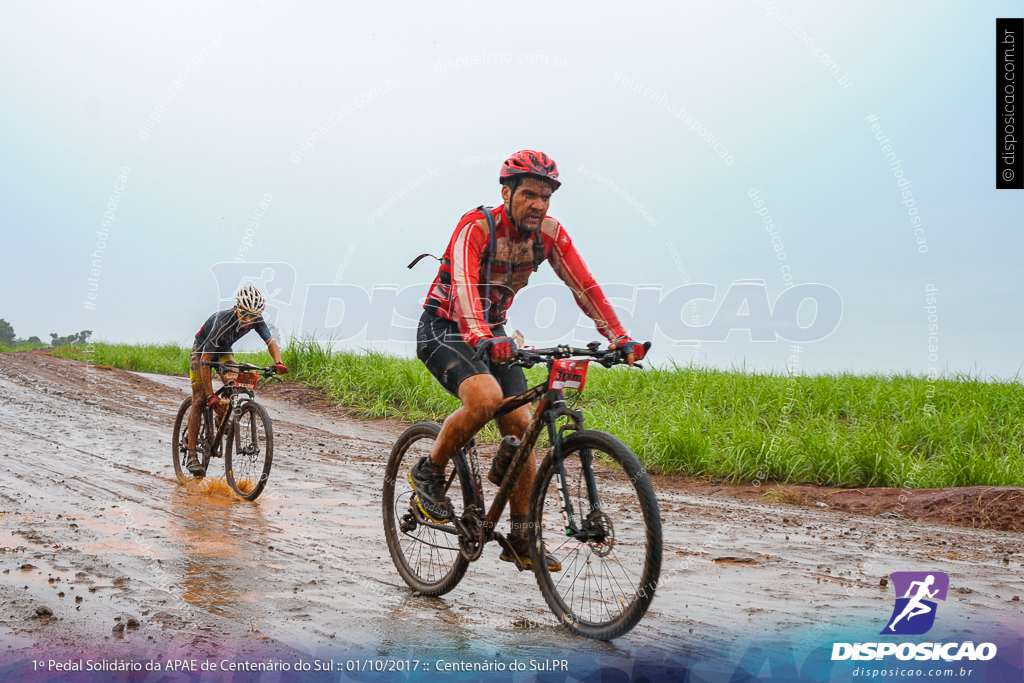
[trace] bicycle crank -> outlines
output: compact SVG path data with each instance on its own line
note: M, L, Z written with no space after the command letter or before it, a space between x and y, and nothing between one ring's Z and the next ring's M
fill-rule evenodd
M486 542L483 511L475 505L469 505L461 519L455 518L455 524L459 531L459 539L460 553L467 561L472 562L479 558Z

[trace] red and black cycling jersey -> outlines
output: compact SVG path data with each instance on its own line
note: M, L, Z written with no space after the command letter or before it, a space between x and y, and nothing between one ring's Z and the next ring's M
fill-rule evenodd
M517 292L527 285L530 274L545 260L549 261L556 273L572 290L578 304L595 323L599 332L609 340L614 340L626 334L613 310L561 224L549 216L543 220L539 234L520 231L507 216L503 205L492 209L477 209L462 216L446 250L438 274L431 287L424 308L441 317L457 322L464 341L474 348L480 340L493 336L490 327L501 323ZM490 253L490 228L483 210L490 210L495 228L494 253ZM487 282L488 267L490 271L490 287Z
M233 344L250 331L254 329L265 342L271 339L271 333L263 318L259 316L249 324L243 325L239 322L239 317L233 308L214 313L203 325L195 336L194 349L201 353L229 353L232 349Z

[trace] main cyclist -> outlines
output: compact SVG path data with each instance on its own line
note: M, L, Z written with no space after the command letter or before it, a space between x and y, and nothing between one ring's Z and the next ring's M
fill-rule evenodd
M560 186L556 163L543 152L523 150L504 161L499 177L503 204L493 209L482 207L465 214L459 222L441 260L441 266L426 299L417 334L417 356L447 391L461 400L462 406L446 419L429 457L421 459L408 474L422 512L438 523L448 522L454 513L445 492L445 467L450 457L492 419L503 398L525 392L528 387L522 367L508 365L517 347L504 328L505 314L516 294L545 260L550 262L558 277L570 287L580 308L594 321L599 332L611 342L611 348L626 350L629 364L644 357L645 346L630 339L560 222L546 215L552 193ZM512 531L507 538L522 562L530 568L527 527L527 509L536 466L532 453L510 497ZM522 438L531 418L528 405L497 419L499 433ZM561 571L561 564L550 554L546 554L549 571ZM500 560L514 562L514 558L503 550Z
M255 285L246 285L236 293L236 305L232 308L217 312L210 316L195 336L190 356L190 377L193 396L188 425L188 455L185 468L196 477L205 477L205 470L196 453L196 440L199 428L201 412L197 407L203 405L219 408L220 399L214 392L210 365L203 365L201 361L234 362L231 346L252 329L265 341L269 352L274 361L277 374L287 374L288 369L281 361L280 350L262 316L266 299ZM236 373L222 371L218 374L223 384L235 378Z

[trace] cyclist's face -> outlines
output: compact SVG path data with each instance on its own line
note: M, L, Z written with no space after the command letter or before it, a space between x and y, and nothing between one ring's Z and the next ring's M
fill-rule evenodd
M507 208L510 197L512 201L510 213L514 224L521 230L534 231L539 230L548 209L552 192L551 184L535 178L529 177L522 180L514 195L508 186L503 186L502 195Z
M236 305L235 309L238 317L239 322L243 325L249 325L253 323L258 316L253 314L248 313L241 311Z

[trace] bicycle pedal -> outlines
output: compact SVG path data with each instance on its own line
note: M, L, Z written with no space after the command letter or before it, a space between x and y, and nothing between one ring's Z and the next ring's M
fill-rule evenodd
M518 571L522 572L527 570L527 568L520 558L518 553L505 536L499 532L495 531L494 534L494 539L511 555L513 562L518 570Z

